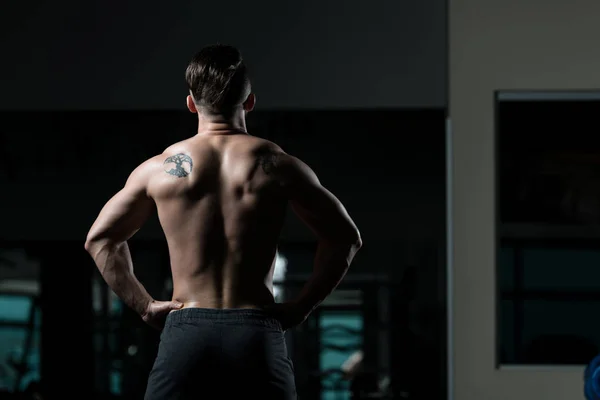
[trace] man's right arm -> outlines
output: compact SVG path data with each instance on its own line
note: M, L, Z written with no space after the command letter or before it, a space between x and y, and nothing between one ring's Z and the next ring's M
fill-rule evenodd
M304 163L298 159L281 152L274 160L276 174L290 202L292 208L302 221L308 225L318 238L318 245L312 275L294 302L305 315L309 314L329 295L333 292L345 275L355 255L362 245L361 236L356 226L339 200L321 184L315 173Z

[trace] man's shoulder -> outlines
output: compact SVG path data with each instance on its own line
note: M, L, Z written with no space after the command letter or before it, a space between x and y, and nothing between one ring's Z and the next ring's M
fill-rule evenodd
M143 182L148 182L151 177L158 171L162 169L162 165L164 161L162 155L157 155L150 158L143 162L132 172L131 176Z
M248 144L247 149L251 154L259 159L270 158L281 155L286 154L282 148L277 144L269 140L262 138L248 135L246 143Z
M273 142L263 138L251 135L240 135L237 139L237 143L238 143L247 148L250 152L254 153L277 152L281 152L282 150L280 146Z
M264 172L268 175L276 176L284 180L295 179L298 175L303 173L305 168L308 168L304 162L298 158L286 152L278 145L272 142L266 140L255 148L254 154Z
M141 163L134 171L132 174L138 179L147 181L157 174L159 172L164 172L167 165L173 163L177 165L184 164L192 162L186 149L180 147L175 145L172 145L166 149L160 154L154 156Z
M160 166L159 162L156 156L145 161L136 167L130 174L128 178L125 186L134 189L134 190L145 191L147 192L152 177Z

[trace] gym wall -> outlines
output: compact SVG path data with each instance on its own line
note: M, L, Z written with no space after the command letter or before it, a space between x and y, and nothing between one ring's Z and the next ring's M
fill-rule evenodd
M496 312L495 306L494 133L494 90L598 89L600 85L600 57L597 40L600 34L597 17L600 13L600 3L592 0L582 0L571 2L453 0L449 2L450 69L449 110L452 122L453 170L452 196L454 289L453 324L454 347L453 398L463 400L487 399L492 400L548 400L583 399L583 368L575 367L504 367L497 369L495 363Z
M199 2L186 1L172 4L156 1L107 2L98 0L82 2L73 0L54 2L43 0L26 3L15 0L7 0L0 15L2 59L11 61L0 64L0 110L183 109L185 93L184 70L192 55L203 46L217 42L239 46L250 66L261 109L298 109L399 108L440 108L446 105L446 33L445 0L423 0L416 2L375 0L367 3L357 0L282 2L274 0L255 2L242 0Z

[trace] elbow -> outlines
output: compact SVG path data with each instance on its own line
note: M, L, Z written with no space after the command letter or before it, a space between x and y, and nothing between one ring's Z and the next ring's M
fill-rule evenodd
M85 248L86 252L90 253L91 250L93 245L93 240L88 236L85 241L84 246L84 250Z
M349 229L344 232L339 231L333 234L328 237L321 237L321 241L324 245L336 247L341 247L345 248L350 249L352 253L356 252L362 247L363 243L360 233L357 229L353 228L354 229Z
M353 223L344 231L346 232L344 236L346 244L351 246L353 250L357 251L361 248L363 243L361 234L357 227Z
M108 246L110 244L105 240L96 238L92 236L88 236L86 239L84 246L85 249L94 259L98 253L104 248Z
M84 248L86 251L88 253L93 256L96 252L97 247L98 249L98 242L93 239L88 237L85 242L84 247Z
M85 240L84 247L86 251L87 252L91 254L94 253L97 248L99 244L99 239L98 241L97 235L94 234L93 231L89 231L87 235Z
M362 247L363 243L362 238L359 231L357 229L354 234L350 243L352 247L353 252L355 253Z
M357 230L356 234L357 234L355 239L353 247L354 247L357 252L362 246L363 244L362 238L359 232Z

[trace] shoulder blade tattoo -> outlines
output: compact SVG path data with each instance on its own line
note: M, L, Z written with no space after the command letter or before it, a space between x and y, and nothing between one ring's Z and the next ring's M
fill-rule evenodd
M193 162L191 157L182 153L180 153L173 156L167 157L163 164L164 171L168 174L172 175L179 178L186 177L192 172L193 166Z
M279 157L277 154L273 153L266 153L260 156L260 164L264 172L268 175L272 174L277 165L278 161L279 161Z

